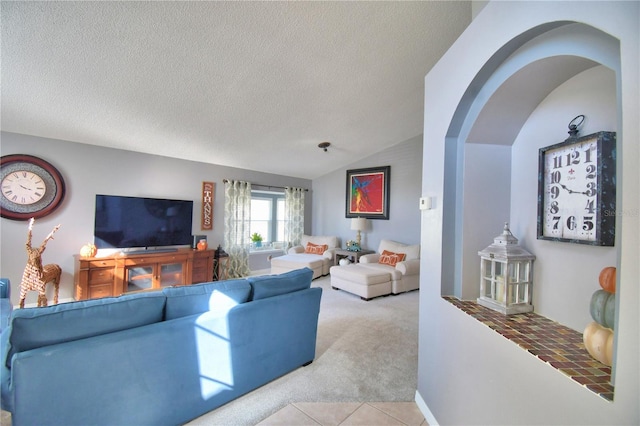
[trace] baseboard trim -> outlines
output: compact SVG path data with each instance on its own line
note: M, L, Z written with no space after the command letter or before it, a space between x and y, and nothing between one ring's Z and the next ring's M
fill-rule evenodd
M423 415L429 426L438 426L439 424L431 411L423 399L418 391L416 389L415 401L419 409Z

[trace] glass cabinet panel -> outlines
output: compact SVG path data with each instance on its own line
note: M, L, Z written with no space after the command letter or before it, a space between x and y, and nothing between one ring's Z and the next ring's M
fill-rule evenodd
M152 264L148 266L140 266L130 267L126 269L127 291L128 292L153 289L153 282L154 268Z
M165 287L184 284L183 277L182 263L175 263L171 264L164 264L160 265L160 278L159 287Z
M125 275L126 279L126 292L131 292L158 289L165 287L185 284L185 276L184 263L175 262L177 263L160 263L145 265L139 265L127 267Z

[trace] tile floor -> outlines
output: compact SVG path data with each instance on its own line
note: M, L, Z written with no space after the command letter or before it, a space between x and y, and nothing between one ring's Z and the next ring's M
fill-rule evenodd
M349 426L429 426L415 403L416 402L340 403L307 402L290 404L259 423L258 426ZM11 426L11 414L3 410L0 419L0 426Z
M429 426L422 414L414 402L325 403L319 402L309 402L307 403L293 403L283 408L258 424L260 426L290 425L303 426L345 426L349 425L376 426Z

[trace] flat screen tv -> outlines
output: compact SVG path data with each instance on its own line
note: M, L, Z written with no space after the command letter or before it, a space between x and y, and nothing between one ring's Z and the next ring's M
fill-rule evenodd
M109 248L125 249L130 248L152 248L183 245L190 245L192 240L192 227L193 201L106 195L96 194L94 237L94 243L98 249Z

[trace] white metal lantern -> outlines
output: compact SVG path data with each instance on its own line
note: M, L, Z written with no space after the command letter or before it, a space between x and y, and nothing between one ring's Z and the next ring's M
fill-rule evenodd
M518 239L514 237L506 222L503 233L495 238L493 244L478 252L481 259L480 295L477 302L481 305L508 315L533 311L532 299L533 275L532 264L536 257L518 245Z

